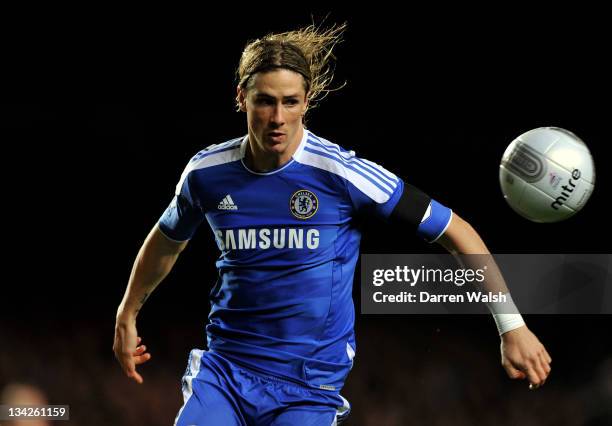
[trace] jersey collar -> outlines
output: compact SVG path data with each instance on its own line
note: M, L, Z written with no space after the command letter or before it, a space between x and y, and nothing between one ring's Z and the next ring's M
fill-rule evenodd
M240 159L245 169L251 173L259 175L268 175L280 172L291 164L298 160L304 148L310 132L304 128L303 136L300 142L298 147L292 156L292 159L288 163L277 169L262 173L254 171L248 168L244 160L246 154L246 150L248 145L248 134L244 136L240 146Z

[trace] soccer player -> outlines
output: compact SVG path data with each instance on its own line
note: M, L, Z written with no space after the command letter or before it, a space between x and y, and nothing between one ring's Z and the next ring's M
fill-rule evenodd
M246 45L238 69L237 105L247 115L248 135L208 147L194 156L183 172L170 205L150 233L137 256L124 297L117 311L114 351L127 376L142 384L143 380L135 367L151 359L137 334L136 316L149 295L170 271L182 250L205 219L210 224L221 255L216 265L220 276L211 292L211 307L207 331L208 351L192 349L183 381L184 404L176 417L176 425L332 425L346 418L351 406L339 393L351 368L356 351L352 286L361 235L354 217L371 215L398 222L398 232L413 233L429 241L437 241L454 253L489 253L474 229L457 215L381 166L361 158L305 128L304 116L315 100L327 92L332 76L330 65L333 47L340 41L344 25L324 30L311 26L297 31L270 35ZM543 384L550 371L550 358L544 347L525 325L519 314L495 314L501 336L503 365L511 378L527 378L533 387Z

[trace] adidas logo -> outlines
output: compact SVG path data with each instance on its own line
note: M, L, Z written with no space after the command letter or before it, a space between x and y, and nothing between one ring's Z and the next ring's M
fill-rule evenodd
M239 208L238 207L234 202L229 194L228 193L221 201L218 206L219 211L220 210L236 210Z

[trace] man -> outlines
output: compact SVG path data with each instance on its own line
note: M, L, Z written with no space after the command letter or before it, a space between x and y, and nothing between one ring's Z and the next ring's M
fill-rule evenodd
M249 44L244 50L238 70L237 104L247 117L248 136L206 148L191 159L179 181L174 199L143 245L136 260L123 301L118 308L114 351L126 374L140 384L143 380L135 367L151 358L137 336L136 315L149 295L168 273L203 219L209 221L222 255L218 261L219 278L211 293L211 308L207 329L209 351L192 350L183 382L185 404L177 415L176 424L230 425L333 424L346 418L351 406L338 394L352 365L356 348L353 327L352 281L359 250L360 234L353 219L359 215L372 215L396 221L406 234L412 230L428 241L438 241L453 253L489 253L485 245L472 227L457 215L377 164L364 160L303 128L304 116L315 99L326 91L332 76L328 65L334 45L340 40L343 26L324 31L311 27L302 30L269 36ZM550 371L550 356L516 313L495 315L502 335L502 358L505 369L512 378L528 378L533 387L543 384Z

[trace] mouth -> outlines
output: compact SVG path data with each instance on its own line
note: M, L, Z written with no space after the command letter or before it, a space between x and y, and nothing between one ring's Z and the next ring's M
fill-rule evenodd
M269 132L268 135L269 139L273 142L282 142L284 138L286 135L285 133L276 131L271 131L273 132Z

